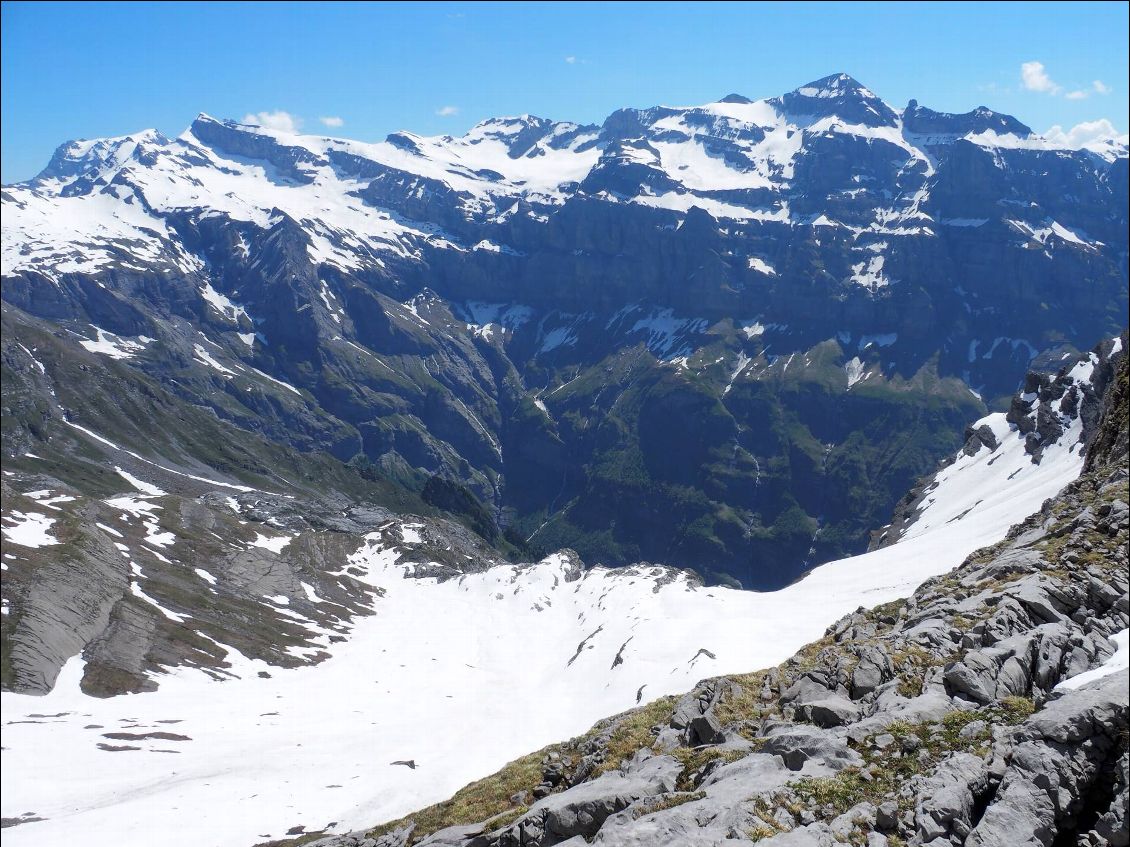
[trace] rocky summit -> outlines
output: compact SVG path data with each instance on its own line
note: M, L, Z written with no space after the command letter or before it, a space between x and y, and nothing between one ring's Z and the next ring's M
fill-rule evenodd
M897 110L851 77L839 73L760 102L734 94L698 107L622 108L591 127L529 116L486 120L461 137L397 133L375 143L291 134L202 115L177 139L154 132L63 144L38 178L3 188L3 299L6 336L32 349L36 332L54 333L72 356L87 351L159 386L178 402L286 448L323 453L374 478L405 486L531 556L570 546L588 560L617 566L645 559L696 569L710 581L766 590L785 585L814 565L859 551L911 484L957 447L964 424L1007 401L1032 360L1053 373L1067 357L1121 331L1127 308L1127 147L1119 138L1071 150L988 108L948 115L917 104Z

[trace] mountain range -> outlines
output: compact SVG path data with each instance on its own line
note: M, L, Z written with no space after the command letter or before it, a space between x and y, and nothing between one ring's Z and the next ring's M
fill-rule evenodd
M1120 330L1126 314L1126 140L1060 150L1014 119L982 108L957 116L912 104L898 112L847 75L835 75L763 102L734 95L698 108L620 109L596 127L525 117L484 121L461 138L394 134L375 144L288 134L201 116L176 140L148 131L126 137L64 144L36 180L4 188L3 299L10 320L60 327L90 351L125 361L184 401L280 445L324 453L465 514L491 540L536 555L569 545L590 561L619 565L646 559L695 568L712 579L761 589L783 586L815 564L866 548L867 536L913 482L959 445L962 426L1008 399L1030 363L1048 368Z
M1007 594L1001 545L1041 506L1039 555L1025 609L1075 590L1054 617L1009 618L1009 637L1056 622L1054 669L1001 692L1043 706L1061 680L1106 666L1127 610L1107 538L1124 539L1125 456L1110 446L1123 438L1127 295L1127 138L1069 149L986 107L959 115L891 105L843 73L763 101L732 95L702 106L622 109L591 127L527 116L485 120L462 137L397 134L375 143L300 135L200 115L178 139L155 132L63 144L35 180L3 187L2 282L3 615L0 619L6 841L117 844L160 831L166 844L233 844L329 833L333 844L526 844L592 839L612 813L673 802L659 829L601 831L606 843L653 843L738 802L706 780L724 761L666 772L703 746L743 760L785 723L849 725L945 698L930 721L972 702L994 728L1007 717L976 673L942 684L959 659L946 640ZM886 623L881 691L848 685L828 626L861 608L930 607L936 581L961 566L991 599ZM500 773L528 793L444 806L430 827L410 815L532 750L577 734L615 713L590 745ZM736 675L782 663L786 670L762 691L759 728L709 719ZM1052 543L1064 514L1099 510L1111 531ZM593 781L620 763L634 794L592 806ZM679 717L656 707L691 689L708 705ZM786 697L802 664L824 688ZM1049 586L1078 562L1087 590ZM1079 782L1116 797L1121 783L1088 772ZM598 824L569 833L546 822L583 814ZM665 740L660 748L615 733L627 725ZM1087 482L1059 505L1045 503L1082 474ZM331 835L409 815L371 835ZM915 838L920 815L883 831ZM832 650L817 674L807 644ZM1113 774L1124 754L1092 758ZM826 815L786 827L834 825ZM809 776L838 774L830 758Z

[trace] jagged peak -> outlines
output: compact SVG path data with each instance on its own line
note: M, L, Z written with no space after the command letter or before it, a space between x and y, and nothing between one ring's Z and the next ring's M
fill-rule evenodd
M599 128L594 126L584 126L571 122L561 122L528 114L517 116L498 117L481 121L463 136L463 142L477 144L488 139L505 145L508 149L507 155L512 159L528 156L543 155L538 149L545 147L558 149L576 141L587 132L595 135Z
M93 139L76 139L65 142L57 148L48 164L31 182L50 180L68 181L90 172L102 172L109 168L120 168L142 146L148 144L166 144L169 140L156 129L150 128L126 135Z
M877 96L849 74L841 72L824 77L797 88L792 93L805 97L832 98L851 96L857 96L867 99L879 100Z
M644 137L623 138L612 141L603 154L602 159L621 158L628 155L633 161L639 161L638 153L646 153L650 161L658 163L660 159L660 152Z
M93 151L113 149L126 144L151 142L162 143L168 140L157 130L151 128L124 135L92 139L77 139L66 142L57 149L80 155L87 155Z
M221 129L240 132L253 135L271 135L272 131L268 128L259 125L246 123L228 118L218 118L200 111L184 135L193 135L200 140L202 131L205 135Z
M528 127L544 127L554 125L556 121L525 113L520 115L490 117L475 124L467 134L471 135L480 132L494 132L503 131L518 132Z
M250 136L260 136L289 144L294 144L297 142L287 140L301 137L312 138L329 138L320 134L303 132L297 129L280 129L256 123L228 118L218 118L201 111L193 121L186 133L201 138L200 132L207 134L222 130L239 133Z
M201 131L206 134L209 130L224 127L230 128L235 125L233 121L217 118L201 111L179 138L189 140L199 140Z
M1028 138L1035 135L1030 128L1012 116L994 111L984 106L979 106L967 113L953 113L939 112L919 105L917 100L911 99L902 114L904 128L909 132L924 135L962 135L991 131L1001 135L1014 135L1020 138Z
M836 73L811 82L768 102L784 114L795 119L836 117L848 122L872 126L897 126L898 114L880 98L854 78L845 73Z

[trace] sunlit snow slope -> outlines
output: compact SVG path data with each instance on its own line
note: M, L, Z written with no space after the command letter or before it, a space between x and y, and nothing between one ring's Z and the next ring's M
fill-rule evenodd
M990 425L1000 445L961 455L940 473L916 522L894 546L822 566L802 581L780 591L763 594L697 586L684 574L657 567L583 570L565 553L531 566L504 565L444 582L412 576L415 566L400 561L420 540L411 523L399 526L399 545L369 535L350 560L349 573L379 589L372 616L360 619L347 642L334 645L332 659L290 671L230 655L238 678L220 683L187 668L161 678L158 692L98 700L80 694L81 659L71 659L49 696L4 695L3 816L43 818L5 831L5 845L145 844L159 834L162 845L243 847L301 826L338 832L400 815L440 799L525 752L584 731L596 720L662 695L684 691L701 678L773 665L788 657L846 612L909 595L924 579L954 567L970 552L996 540L1079 474L1082 464L1081 425L1064 414L1062 438L1045 448L1039 465L1025 452L1024 436L997 414L978 423ZM1068 380L1088 380L1087 363L1080 364Z

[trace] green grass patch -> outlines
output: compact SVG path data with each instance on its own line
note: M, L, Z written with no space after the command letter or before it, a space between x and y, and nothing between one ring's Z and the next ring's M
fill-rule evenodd
M497 821L496 829L506 826L528 811L528 806L512 804L510 797L523 791L530 791L541 782L543 772L542 761L547 754L559 747L550 747L513 761L494 774L465 786L449 799L416 812L409 816L379 826L369 831L367 836L375 838L414 823L411 844L446 827L469 824L492 819Z
M676 703L674 695L659 699L641 708L628 713L617 722L609 737L605 748L604 761L596 770L596 775L620 768L621 761L629 758L641 749L652 747L655 738L651 731L654 726L668 721Z

